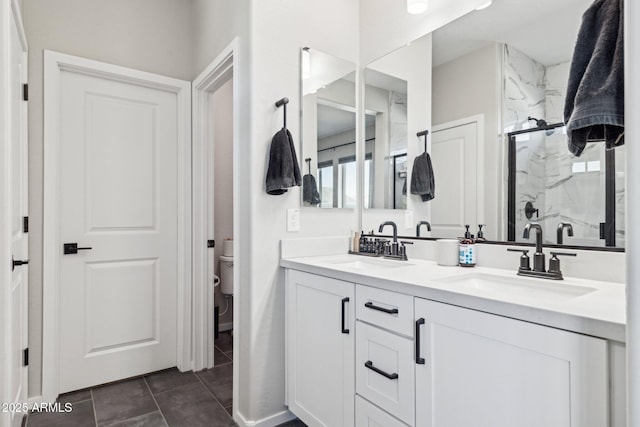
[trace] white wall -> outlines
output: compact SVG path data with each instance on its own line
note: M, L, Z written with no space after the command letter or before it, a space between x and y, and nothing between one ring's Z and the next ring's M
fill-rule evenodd
M242 38L242 43L248 43L250 28L250 0L242 0L224 1L220 0L177 0L186 3L190 3L193 7L193 27L185 32L193 36L193 77L199 75L212 60L238 35Z
M221 277L221 271L219 258L223 253L225 239L233 238L233 125L233 80L229 80L210 96L213 108L214 158L214 237L216 244L214 251L214 268L217 275ZM229 303L229 310L219 318L220 325L233 322L232 299L227 300L220 290L223 283L215 291L215 302L220 308L221 315Z
M501 49L499 45L493 44L433 68L432 111L433 124L438 125L480 114L484 114L484 145L485 149L484 162L484 171L485 194L484 209L485 237L490 240L504 240L500 218L504 215L501 209L501 196L504 186L502 181L503 163L502 153L504 145L500 128L500 72L501 64L500 55ZM473 225L471 229L475 230L477 226Z
M252 65L251 139L252 155L246 162L243 173L250 175L250 187L245 190L251 197L251 276L249 281L241 285L247 289L241 308L251 310L250 326L243 331L250 334L250 368L240 374L249 381L248 387L241 390L240 408L245 417L252 420L259 420L285 410L284 400L284 277L279 265L279 243L282 238L296 236L347 235L355 226L354 210L339 210L301 209L301 233L287 233L285 226L286 208L300 208L300 188L293 189L281 196L267 195L264 191L269 145L272 136L282 125L282 111L274 107L274 102L285 95L290 98L288 123L295 140L297 152L300 153L299 139L300 131L299 111L300 105L299 48L308 46L353 62L357 62L358 46L358 0L296 1L262 0L253 2L252 15L251 61Z
M29 396L38 396L41 392L42 324L42 251L43 169L43 86L43 48L182 79L190 80L192 75L191 56L191 32L192 16L191 3L180 0L54 0L23 0L24 21L29 47L29 198L30 220L29 245L30 249L29 320L30 363L29 370Z

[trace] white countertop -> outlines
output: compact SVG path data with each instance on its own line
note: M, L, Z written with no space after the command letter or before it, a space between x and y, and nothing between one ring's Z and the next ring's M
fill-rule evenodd
M566 277L561 281L533 278L523 278L514 271L483 267L468 268L439 266L436 262L412 259L408 261L390 261L356 255L345 254L282 259L280 265L284 267L424 298L548 326L621 342L625 342L625 284L589 280ZM446 282L466 277L474 276L497 280L504 283L525 284L520 291L499 292ZM533 297L528 295L527 289L534 290L538 283L542 289L553 289L557 287L569 291L554 299L553 294ZM397 263L391 268L380 268L367 264L367 260L384 263ZM583 295L571 295L573 291L580 291L585 288L593 288ZM359 266L355 266L355 261L362 261Z

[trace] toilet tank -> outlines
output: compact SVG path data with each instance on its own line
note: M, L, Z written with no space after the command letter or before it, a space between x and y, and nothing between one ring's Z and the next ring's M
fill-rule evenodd
M233 257L229 256L219 256L220 272L220 277L221 281L220 285L220 289L223 294L229 295L233 295L233 265L234 267Z

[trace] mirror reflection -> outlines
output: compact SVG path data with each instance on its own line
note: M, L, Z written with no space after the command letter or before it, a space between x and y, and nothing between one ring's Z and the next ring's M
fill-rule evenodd
M495 0L489 8L470 13L433 33L433 73L432 88L433 148L431 156L440 193L446 191L447 197L436 198L432 203L432 225L436 236L458 237L464 230L461 225L470 224L472 230L477 230L477 224L484 223L488 240L529 241L522 238L522 229L528 221L537 221L543 226L545 243L598 247L610 246L624 247L624 146L606 151L603 142L591 142L578 158L568 150L563 113L571 60L583 12L591 5L591 0L540 0L533 8L519 1Z
M366 113L364 179L364 207L383 209L407 209L407 150L408 144L407 81L384 72L380 70L388 71L383 61L378 61L365 68L365 105Z
M356 204L356 169L355 130L356 121L355 92L355 64L311 48L303 48L301 52L302 122L303 198L304 206L323 208L354 208Z

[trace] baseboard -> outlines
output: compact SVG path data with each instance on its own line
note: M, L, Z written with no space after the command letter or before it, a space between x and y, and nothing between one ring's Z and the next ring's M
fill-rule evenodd
M233 328L233 322L229 322L225 323L220 323L219 326L219 331L223 331L232 330Z
M280 412L275 414L255 421L253 420L247 420L238 412L234 412L234 419L240 427L274 427L292 420L296 418L294 414L287 410Z

